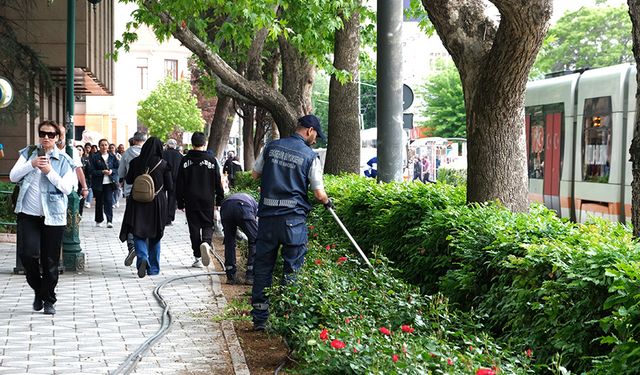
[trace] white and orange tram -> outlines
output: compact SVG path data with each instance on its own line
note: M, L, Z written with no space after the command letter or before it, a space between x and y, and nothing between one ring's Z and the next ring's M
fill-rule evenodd
M600 216L613 221L630 222L631 210L631 185L632 177L629 150L632 138L635 117L636 67L628 63L530 82L527 86L525 105L529 186L529 200L542 202L561 216L583 223L589 215Z

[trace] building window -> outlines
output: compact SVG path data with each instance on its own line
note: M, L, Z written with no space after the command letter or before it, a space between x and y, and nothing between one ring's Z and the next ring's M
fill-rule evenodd
M175 80L178 80L178 61L176 60L165 59L165 76L168 76Z
M583 165L582 173L584 181L593 182L607 183L609 179L611 155L611 119L612 121L611 97L599 97L585 100L584 108L583 149L582 147Z
M137 58L137 64L138 76L139 86L141 90L149 89L148 88L148 59L146 58Z

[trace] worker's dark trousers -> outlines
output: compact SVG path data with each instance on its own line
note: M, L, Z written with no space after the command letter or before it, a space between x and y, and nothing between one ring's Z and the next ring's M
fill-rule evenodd
M282 283L292 282L295 277L295 273L302 267L307 249L307 236L306 215L289 215L287 216L259 217L258 232L256 244L256 253L254 263L254 282L252 292L252 303L253 307L252 314L254 324L264 323L268 318L268 313L269 302L264 292L265 288L272 287L273 271L279 248L282 244L283 274Z

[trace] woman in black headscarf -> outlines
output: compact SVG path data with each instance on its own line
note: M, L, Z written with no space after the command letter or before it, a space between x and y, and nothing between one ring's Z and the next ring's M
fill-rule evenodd
M127 184L133 184L137 176L147 173L153 178L156 195L152 201L147 203L137 202L131 195L126 198L126 207L119 240L125 242L129 233L133 234L137 261L138 277L142 278L147 275L155 275L159 274L160 241L163 236L167 212L167 191L173 191L173 182L170 169L166 161L162 160L162 142L156 137L150 137L142 147L140 155L131 161L125 180Z

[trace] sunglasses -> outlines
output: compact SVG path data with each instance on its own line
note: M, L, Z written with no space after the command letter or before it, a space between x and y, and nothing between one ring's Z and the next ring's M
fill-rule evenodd
M54 139L58 134L56 132L52 132L40 131L38 133L40 138L44 138L46 137L50 139Z

